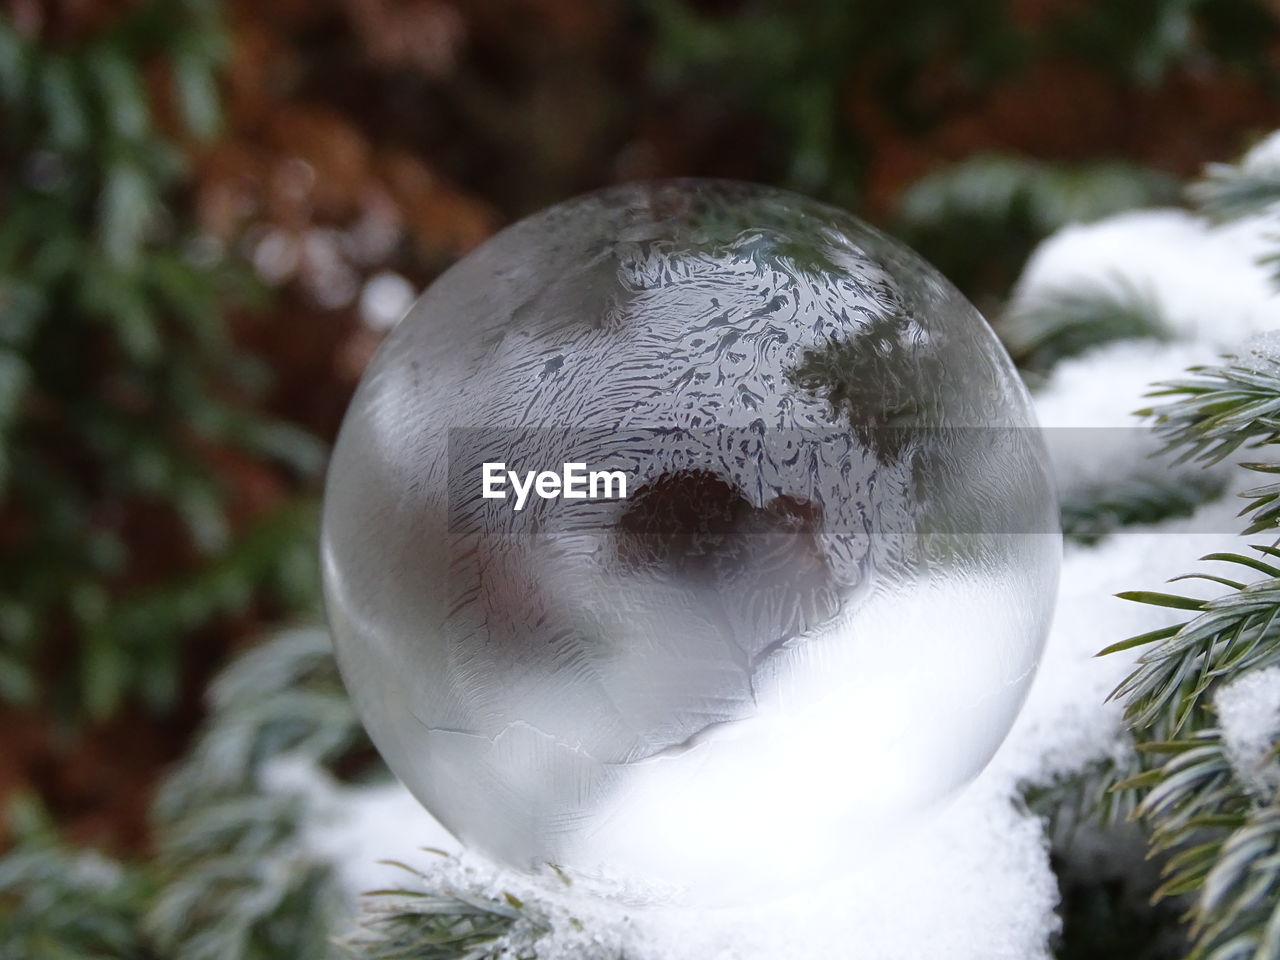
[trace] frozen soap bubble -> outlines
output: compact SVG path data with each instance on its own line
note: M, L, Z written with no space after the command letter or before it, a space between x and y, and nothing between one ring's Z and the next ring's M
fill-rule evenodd
M441 276L388 338L360 383L333 455L325 501L322 548L328 607L342 672L373 740L394 771L435 816L471 848L524 871L553 865L584 884L637 902L730 903L764 899L822 881L953 794L984 767L1013 723L1038 663L1056 588L1060 549L1055 498L1029 399L1001 346L977 311L926 262L845 212L780 190L716 181L673 181L618 187L560 204L504 230Z

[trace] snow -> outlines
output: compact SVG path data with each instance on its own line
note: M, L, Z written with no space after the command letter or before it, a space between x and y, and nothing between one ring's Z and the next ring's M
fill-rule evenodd
M457 842L398 781L390 780L367 785L348 786L341 783L309 757L287 754L269 760L262 773L263 787L267 792L301 799L306 809L300 846L321 862L334 864L340 887L348 894L353 906L364 892L403 885L409 877L401 868L383 861L413 859L424 848L462 852Z
M1280 306L1268 267L1258 261L1277 250L1274 218L1254 216L1215 226L1187 211L1175 209L1135 211L1090 224L1070 226L1042 243L1031 257L1015 289L1012 302L1016 308L1050 292L1092 285L1114 288L1121 293L1134 289L1151 299L1174 337L1199 341L1211 352L1232 348L1251 335L1275 327Z
M1271 800L1280 790L1280 756L1273 752L1280 737L1280 666L1249 672L1218 691L1214 701L1227 751L1233 767L1241 781L1250 786L1261 800Z
M503 872L467 854L397 785L343 787L316 770L285 771L317 801L306 843L335 866L348 894L414 879L377 863L380 858L397 858L429 873L428 888L517 895L541 920L518 928L515 939L545 960L576 960L624 955L635 960L775 960L780 957L821 956L841 960L1037 960L1051 957L1050 942L1059 927L1057 881L1050 867L1045 825L1020 803L1026 785L1050 783L1127 749L1120 706L1105 699L1131 668L1137 652L1095 657L1101 646L1187 618L1186 612L1118 600L1116 591L1150 587L1195 567L1195 558L1216 550L1244 551L1236 499L1228 495L1185 518L1146 528L1127 528L1092 547L1068 546L1048 647L1023 710L999 754L975 782L887 850L851 866L848 878L800 898L749 909L691 912L657 908L637 909L578 899L560 885ZM1169 470L1168 462L1150 459L1160 443L1131 417L1152 381L1177 377L1192 363L1215 363L1220 353L1277 324L1278 309L1267 270L1255 262L1273 246L1258 219L1215 228L1177 209L1136 212L1060 232L1037 250L1016 290L1015 299L1082 282L1128 283L1152 295L1175 338L1172 342L1116 342L1060 364L1037 398L1059 483L1067 493L1127 476ZM1216 705L1235 765L1261 789L1280 789L1280 764L1262 762L1280 727L1280 667L1245 676L1217 694ZM1208 598L1225 589L1192 580L1173 589ZM771 837L762 833L742 838L768 857ZM1260 158L1280 152L1280 137L1254 148ZM447 858L412 851L427 845L459 855ZM1228 464L1229 490L1247 486ZM1277 349L1272 339L1254 342L1261 353Z
M1203 342L1160 342L1148 340L1127 340L1102 346L1084 355L1060 362L1036 396L1037 410L1062 499L1072 495L1116 484L1128 478L1155 476L1167 477L1203 473L1202 465L1195 463L1173 466L1170 459L1155 457L1164 446L1149 424L1133 416L1133 412L1161 401L1146 396L1154 382L1178 377L1191 365L1218 362L1218 351ZM1228 464L1210 468L1217 476L1225 476L1231 469Z
M1042 947L1059 925L1052 911L1058 897L1041 824L1018 808L1004 779L983 777L928 824L846 881L804 896L761 907L693 911L653 908L628 910L616 905L578 897L554 880L537 880L502 871L466 853L446 859L412 849L431 845L457 854L457 843L442 840L439 827L400 818L410 810L386 787L334 790L313 772L309 792L325 796L307 842L322 857L337 857L342 884L353 900L360 891L392 885L413 889L458 889L500 900L509 892L551 921L551 932L517 929L512 946L537 940L537 955L552 960L623 956L636 960L770 960L783 956L831 955L832 945L857 942L860 956L907 960L918 956L1021 960L1047 956ZM378 857L395 857L428 874L425 885L397 868L373 864ZM959 931L972 942L956 950ZM768 838L757 838L765 855Z
M1239 353L1239 364L1254 370L1275 375L1280 367L1280 330L1271 330L1251 338L1245 342Z
M1245 155L1240 162L1241 168L1247 172L1265 172L1280 167L1280 129L1265 137L1253 146Z

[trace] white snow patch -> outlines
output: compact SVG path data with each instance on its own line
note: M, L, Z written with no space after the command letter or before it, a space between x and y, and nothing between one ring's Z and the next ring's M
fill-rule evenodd
M1065 498L1077 493L1115 485L1129 478L1203 474L1205 468L1197 462L1175 466L1170 457L1156 457L1164 445L1149 424L1136 418L1133 412L1163 402L1147 396L1153 383L1182 377L1190 365L1217 363L1219 350L1202 343L1132 340L1112 343L1059 363L1033 399L1061 496ZM1222 464L1209 469L1216 475L1223 478L1231 466Z
M320 860L334 864L341 887L354 907L366 891L410 884L414 877L384 860L416 861L425 847L456 854L462 850L459 844L397 780L358 786L344 785L308 757L286 755L272 759L264 768L262 778L266 791L300 797L305 802L307 815L300 844Z
M775 960L782 957L825 956L887 960L946 957L950 960L1049 960L1046 944L1059 925L1053 911L1058 895L1040 822L1021 811L1010 798L1009 784L997 776L981 778L941 813L891 851L882 854L846 880L816 892L761 907L693 911L654 907L627 909L611 903L581 898L555 880L538 880L501 870L471 855L447 860L422 855L411 862L428 876L418 888L427 891L457 889L503 901L508 893L528 905L530 914L551 925L549 933L518 924L510 941L514 955L535 955L553 960L734 960ZM761 856L768 856L768 838L743 838L761 845ZM402 835L396 841L402 848L408 840Z
M1248 150L1240 162L1240 167L1247 172L1263 172L1280 168L1280 129L1265 137Z
M1272 330L1249 339L1238 353L1238 360L1240 364L1254 370L1275 374L1280 370L1280 330Z
M1187 211L1176 209L1133 211L1090 224L1070 226L1044 241L1032 255L1015 289L1010 307L1015 310L1043 294L1092 286L1110 287L1120 293L1133 289L1152 300L1173 335L1199 341L1211 348L1230 349L1252 334L1275 327L1280 321L1280 306L1269 269L1258 261L1276 250L1275 223L1270 217L1252 217L1215 226Z
M1280 759L1274 752L1280 740L1280 666L1249 672L1218 691L1214 702L1232 766L1241 780L1255 790L1261 800L1269 800L1280 791Z

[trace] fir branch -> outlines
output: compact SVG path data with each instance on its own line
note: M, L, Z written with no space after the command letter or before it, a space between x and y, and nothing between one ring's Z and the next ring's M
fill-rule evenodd
M1187 192L1191 201L1202 214L1218 222L1224 222L1264 212L1280 201L1280 165L1271 164L1239 165L1216 163L1207 166L1203 178L1188 188Z
M1187 960L1235 960L1241 958L1272 960L1280 956L1280 806L1273 805L1250 812L1239 827L1223 840L1203 881L1202 893L1195 907L1194 928L1198 932L1197 945Z
M58 841L53 826L31 798L19 797L11 801L9 827L16 835L16 843L0 860L0 957L14 958L56 957L113 960L157 960L139 929L140 907L150 892L150 879L140 870L91 852L69 850Z
M1210 164L1201 180L1188 188L1188 198L1201 214L1215 223L1224 223L1243 218L1275 213L1280 200L1280 160L1275 149L1268 149L1263 154L1246 156L1239 164ZM1273 280L1280 284L1280 233L1270 238L1277 242L1277 250L1261 259L1259 263L1273 267Z
M1243 446L1256 447L1280 441L1280 360L1257 351L1242 359L1229 357L1227 363L1217 366L1195 366L1187 371L1194 376L1157 383L1149 396L1178 399L1136 411L1136 415L1154 420L1155 431L1166 441L1165 452L1182 449L1179 461L1197 460L1209 464L1217 463Z
M1197 572L1176 579L1202 579L1227 588L1223 595L1208 601L1177 594L1136 591L1119 595L1125 599L1194 613L1189 620L1111 645L1103 654L1145 647L1133 671L1111 695L1122 700L1146 768L1117 785L1117 789L1138 791L1142 798L1134 814L1151 825L1151 851L1168 857L1156 898L1195 895L1189 915L1193 945L1187 960L1277 960L1280 948L1280 798L1258 799L1233 768L1222 734L1214 725L1209 696L1219 685L1280 660L1280 549L1270 544L1254 544L1255 555L1232 552L1214 553L1200 559L1231 565L1222 573ZM1193 368L1194 377L1158 384L1155 395L1175 400L1139 412L1154 419L1169 452L1212 465L1241 448L1273 445L1280 436L1280 363L1257 349L1247 359L1231 358L1222 366ZM1244 491L1247 535L1277 528L1280 486L1270 484ZM1280 471L1276 464L1254 463L1245 466L1268 475ZM1150 757L1168 758L1153 765Z
M371 892L368 896L377 899L367 910L362 931L345 942L346 950L362 960L492 960L510 955L502 942L520 919L525 904L508 894L502 899L484 899L445 889L426 892L401 889ZM548 928L541 920L528 921L538 932L545 932Z
M1122 211L1168 201L1177 195L1174 181L1153 170L1112 161L1069 167L1044 163L1024 157L986 153L954 163L915 182L903 195L900 213L907 230L954 229L957 224L989 223L1005 229L1022 218L1036 235L1046 236L1072 223L1091 222Z
M1209 575L1211 579L1234 588L1227 596L1205 601L1179 595L1136 591L1119 594L1121 598L1153 605L1197 611L1199 615L1188 621L1116 644L1103 651L1104 655L1137 646L1153 645L1138 658L1136 669L1110 695L1125 702L1127 719L1134 728L1158 727L1161 734L1176 734L1197 710L1204 710L1204 696L1219 678L1238 675L1244 671L1280 661L1280 570L1249 556L1238 554L1212 554L1200 559L1221 561L1252 570L1263 569L1268 578L1248 584ZM1259 551L1270 552L1274 548L1258 546Z
M1063 535L1083 544L1092 544L1118 529L1135 524L1148 524L1171 518L1189 516L1199 506L1221 496L1225 488L1224 481L1216 475L1207 473L1142 475L1093 489L1075 492L1063 498L1061 509Z
M249 264L230 251L197 258L182 251L199 245L198 227L182 204L193 141L216 131L220 106L216 79L230 47L221 4L207 0L148 0L124 5L91 33L64 38L60 27L88 19L83 13L34 20L24 28L12 17L0 16L0 173L6 212L0 227L0 498L9 553L0 560L0 695L16 700L57 702L78 718L105 719L132 697L159 711L173 708L181 674L183 636L217 616L245 605L296 561L298 537L244 535L233 522L222 463L243 461L315 477L323 460L322 445L304 432L250 409L266 384L250 384L226 320L227 306L247 303L257 287ZM189 578L170 580L138 560L144 545L131 519L141 503L180 521L194 556ZM34 668L51 635L71 640L75 656ZM154 88L167 75L170 97Z
M435 870L423 872L401 863L393 863L416 878L412 889L404 887L370 892L361 931L343 942L345 949L359 960L539 960L625 960L622 948L588 932L582 921L550 900L521 898L477 879L457 860L437 850L426 851L442 857Z
M1010 353L1023 367L1044 372L1064 358L1078 355L1093 347L1118 340L1139 338L1166 340L1169 334L1158 306L1150 294L1117 277L1113 282L1047 289L1027 298L1003 317L996 328Z
M1178 398L1137 411L1137 415L1154 419L1156 432L1165 440L1165 453L1180 450L1179 462L1197 460L1207 464L1215 464L1243 447L1252 450L1280 442L1280 360L1260 348L1241 358L1229 358L1227 363L1217 366L1196 366L1187 371L1195 376L1159 383L1149 396ZM1244 532L1247 536L1280 526L1280 483L1268 483L1243 491L1238 495L1249 501L1240 514L1251 516ZM1240 464L1251 471L1271 475L1280 473L1280 464L1251 461Z
M271 763L283 757L299 757L319 763L332 762L362 742L361 727L338 679L327 632L317 628L286 631L233 663L210 687L212 714L191 755L162 788L155 805L159 845L157 861L162 883L146 919L146 931L165 952L189 960L254 960L279 957L320 958L329 953L332 925L344 913L330 864L308 850L301 837L310 799L302 792L273 789L265 779Z
M1236 777L1220 730L1210 727L1184 739L1143 744L1144 754L1170 756L1167 761L1130 782L1145 789L1147 795L1135 813L1152 824L1152 852L1169 854L1154 900L1196 894L1188 913L1193 943L1187 960L1271 960L1280 955L1276 938L1280 909L1280 806L1258 803Z
M510 928L510 920L506 916L442 895L434 895L410 908L388 908L374 912L366 921L367 933L346 945L352 954L367 960L486 960L502 956L506 951L496 943Z

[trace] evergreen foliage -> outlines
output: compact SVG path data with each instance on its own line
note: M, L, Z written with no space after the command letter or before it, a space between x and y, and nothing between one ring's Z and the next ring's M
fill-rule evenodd
M1238 164L1210 164L1202 178L1188 189L1188 198L1201 214L1216 222L1226 223L1243 217L1274 213L1280 201L1280 143L1274 142L1263 147L1258 155L1249 155ZM1280 285L1280 228L1275 235L1276 251L1263 261L1273 265L1275 281Z
M481 897L456 889L430 889L431 878L405 865L405 870L417 877L420 889L402 888L371 892L373 907L367 912L362 930L346 942L347 949L361 960L500 960L513 956L511 939L518 929L526 940L535 941L549 930L548 923L509 892L498 897Z
M1170 475L1154 474L1138 476L1109 485L1078 491L1063 498L1061 505L1062 529L1066 537L1087 545L1095 544L1107 535L1128 526L1154 523L1175 517L1189 517L1198 506L1220 496L1224 490L1224 484L1211 474Z
M1002 317L998 329L1001 339L1022 368L1032 375L1044 374L1062 359L1079 355L1096 346L1123 339L1168 339L1168 333L1158 308L1148 293L1122 281L1106 284L1076 285L1066 289L1051 289L1038 294Z
M1017 155L992 153L975 156L943 167L915 182L902 194L897 211L897 231L963 289L981 289L1010 282L1036 243L1070 224L1091 222L1127 210L1176 201L1177 182L1164 174L1136 165L1112 161L1072 165L1052 164ZM1046 304L1040 316L1021 319L1005 340L1016 360L1036 370L1047 368L1052 358L1042 355L1025 359L1020 352L1036 345L1021 343L1035 328L1036 320L1054 320L1058 304ZM1133 291L1132 307L1143 307L1141 291ZM1081 311L1067 302L1064 319Z
M56 828L33 798L23 796L10 801L8 824L15 841L14 849L0 859L0 958L56 958L68 960L159 960L144 939L139 922L142 906L150 892L150 882L144 870L114 861L94 852L69 850L57 836Z
M27 702L51 695L68 711L103 719L133 694L160 710L173 703L183 636L215 614L242 609L264 581L275 577L294 595L310 591L311 571L299 566L309 527L282 515L247 540L232 524L212 453L224 451L313 475L323 459L319 444L296 429L253 411L243 400L261 392L265 372L233 348L224 314L228 304L252 292L252 282L236 262L173 213L192 143L218 130L217 71L226 50L217 3L210 0L149 0L91 37L60 41L21 32L17 20L0 18L0 189L6 210L0 229L0 488L8 545L0 565L0 697ZM195 556L182 580L154 579L138 552L156 549L160 540L169 554ZM163 65L165 82L154 90L147 70ZM148 516L146 531L129 528L129 519Z
M1008 0L962 0L945 4L927 0L749 0L745 3L693 5L672 0L646 0L642 6L657 27L652 68L660 87L713 91L720 113L748 109L770 121L778 178L797 188L854 205L870 146L846 120L852 91L865 92L897 132L916 133L937 123L943 116L1043 57L1077 57L1127 85L1148 90L1181 66L1220 63L1235 71L1266 75L1278 25L1262 3L1219 4L1164 0L1054 5L1041 16L1027 18ZM1070 175L1051 185L1052 173L1042 166L994 157L963 164L964 175L976 177L1003 164L1015 182L998 193L1015 195L1029 182L1053 187L1042 197L1063 196L1090 207L1111 202L1140 185L1123 166L1086 167L1073 186ZM945 49L951 83L938 91L921 87ZM1079 189L1091 183L1102 188L1097 200L1087 200ZM1056 215L1052 202L1040 214Z
M363 733L338 678L327 631L320 629L287 630L233 663L210 687L210 719L186 761L171 777L156 800L158 890L146 919L146 929L163 954L189 960L314 960L326 954L334 920L345 912L334 882L331 865L307 848L299 833L315 799L304 786L274 785L270 777L282 760L329 764L364 742Z
M1134 671L1112 695L1122 700L1144 769L1116 786L1140 793L1136 815L1150 825L1152 851L1165 857L1165 880L1155 897L1193 896L1188 916L1193 943L1187 960L1275 960L1280 948L1280 797L1259 797L1243 783L1233 769L1212 709L1212 693L1221 685L1254 670L1280 662L1280 549L1269 543L1255 543L1251 553L1215 553L1200 559L1229 565L1223 573L1196 572L1179 579L1201 579L1227 588L1224 594L1208 601L1178 594L1136 591L1120 595L1129 600L1188 611L1187 621L1117 643L1103 653L1145 647ZM1216 462L1242 448L1274 445L1280 436L1280 363L1264 352L1217 367L1194 368L1195 377L1161 384L1155 394L1167 402L1144 411L1181 457ZM1274 504L1280 489L1271 484L1244 492L1246 534L1269 533L1280 526ZM1267 473L1280 472L1274 463L1255 463L1250 468Z

